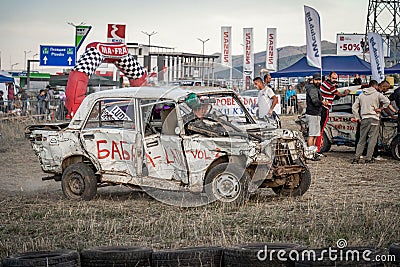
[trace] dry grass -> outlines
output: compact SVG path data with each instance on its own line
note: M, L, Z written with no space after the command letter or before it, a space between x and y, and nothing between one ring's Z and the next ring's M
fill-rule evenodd
M62 248L80 249L92 246L121 245L149 246L155 249L203 245L216 245L227 246L239 243L256 242L292 242L311 247L322 247L334 245L339 238L345 238L350 246L364 246L387 247L392 243L400 241L400 193L400 163L390 159L373 165L349 165L352 154L350 150L333 148L337 150L330 153L322 161L310 164L313 180L310 190L301 198L283 198L275 197L271 190L264 190L255 196L243 207L237 208L221 205L210 205L198 208L181 208L166 205L152 199L143 193L135 192L121 188L101 189L96 199L89 202L73 202L63 198L59 183L50 181L37 183L50 183L56 185L51 189L41 189L34 191L21 191L0 187L0 258L21 251ZM3 137L2 144L8 146L7 151L1 151L2 158L11 158L3 168L9 168L7 176L1 171L0 181L4 184L11 182L7 179L24 179L30 176L40 176L39 164L32 155L29 146L20 133L22 125L0 125L0 132ZM20 172L13 172L10 162L21 162L32 167ZM15 157L22 153L28 155L20 159ZM11 142L8 138L17 136Z

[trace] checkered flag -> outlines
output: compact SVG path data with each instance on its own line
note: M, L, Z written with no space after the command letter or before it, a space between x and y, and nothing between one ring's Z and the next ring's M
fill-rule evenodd
M125 74L128 79L138 79L142 77L142 76L146 74L146 71L139 63L131 54L129 54L124 57L116 61L115 60L115 65Z
M91 47L84 52L76 64L74 68L74 70L85 73L90 77L100 65L104 60L104 58L101 54L96 48L92 47Z

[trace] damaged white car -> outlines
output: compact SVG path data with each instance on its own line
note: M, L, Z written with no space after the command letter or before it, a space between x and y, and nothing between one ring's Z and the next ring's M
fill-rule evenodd
M275 193L290 196L303 195L309 188L311 181L311 174L305 163L305 144L295 131L276 128L256 123L235 93L227 89L182 87L166 88L143 87L112 90L90 94L85 98L74 117L69 123L33 125L27 127L26 134L30 138L34 150L39 159L43 171L53 175L42 179L53 179L61 182L63 192L67 198L79 200L90 200L96 195L98 186L123 185L143 189L159 200L169 202L165 197L170 192L185 193L187 203L179 203L186 206L207 204L213 201L242 203L259 188L272 188ZM224 115L227 102L237 108L237 114ZM191 203L198 195L200 200L195 204Z

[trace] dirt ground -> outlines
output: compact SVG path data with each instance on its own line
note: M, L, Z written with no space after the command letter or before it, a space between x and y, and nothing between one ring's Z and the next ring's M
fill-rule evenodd
M25 250L42 248L67 247L80 248L91 245L132 244L149 246L154 248L179 247L193 245L231 245L236 243L270 241L290 241L313 246L323 246L334 244L339 237L348 239L349 244L356 245L387 246L400 240L400 162L395 160L389 155L383 155L384 160L368 165L362 164L354 165L350 163L354 153L354 148L332 146L332 150L320 162L308 162L312 175L312 182L309 191L302 197L294 199L284 199L276 197L269 188L251 199L248 205L234 212L208 207L201 209L183 209L166 205L124 187L100 188L98 196L94 200L79 204L66 200L61 192L61 184L52 180L43 182L41 178L47 176L41 170L39 162L32 150L28 140L18 137L12 144L0 149L2 167L0 171L0 216L5 219L0 220L0 258L10 253ZM81 211L72 220L83 221L97 217L96 225L111 231L105 235L99 234L94 238L90 236L92 228L76 229L64 220L77 210ZM295 129L294 117L282 117L283 127ZM63 236L66 232L71 233L71 241L57 241L57 235ZM103 221L102 215L105 209L111 213L121 212ZM115 229L108 229L110 222L123 228L122 234ZM0 132L3 144L7 144L7 134ZM52 231L53 227L59 230L53 236L42 233ZM45 214L41 220L36 218L42 209ZM26 225L32 223L36 229L25 229ZM169 222L173 225L174 230L164 228ZM56 215L51 223L51 209ZM47 220L51 225L40 225ZM138 215L141 223L135 225ZM36 215L29 214L37 209ZM198 222L195 229L194 222Z
M384 187L390 192L392 190L400 189L400 162L395 160L388 154L383 155L384 160L370 165L361 164L359 165L351 165L350 163L354 153L354 148L333 146L330 152L325 153L327 157L318 162L308 162L312 172L314 180L311 190L308 194L320 194L322 189L327 189L331 186L320 182L326 180L334 183L333 192L352 193L349 186L366 188L371 187L375 189L377 185ZM31 195L42 194L57 195L62 194L61 189L61 184L52 180L48 181L42 181L42 177L49 176L42 172L37 158L34 154L29 142L27 139L19 139L14 146L8 149L0 149L3 168L0 168L0 180L2 193L9 196L22 195ZM287 128L297 130L297 126L294 122L295 116L282 116L282 126ZM119 188L115 191L131 191ZM100 189L100 193L110 191ZM390 197L398 197L399 195Z

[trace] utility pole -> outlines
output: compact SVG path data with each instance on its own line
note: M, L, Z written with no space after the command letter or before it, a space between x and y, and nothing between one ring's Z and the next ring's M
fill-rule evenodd
M203 64L201 76L202 77L202 81L204 84L204 74L205 62L204 58L205 52L205 43L210 40L209 38L205 40L203 40L199 38L197 38L198 40L202 42L202 54Z
M26 58L27 54L31 53L33 51L30 50L28 51L24 51L24 71L28 70L27 69L27 68L26 61L27 63Z
M151 40L151 36L155 35L156 34L158 33L154 31L153 31L150 33L143 31L142 32L142 33L148 36L148 67L147 65L148 69L148 75L150 75L151 69L151 58L150 54Z
M15 64L11 64L11 71L13 71L14 66L18 65L20 63L13 63Z

